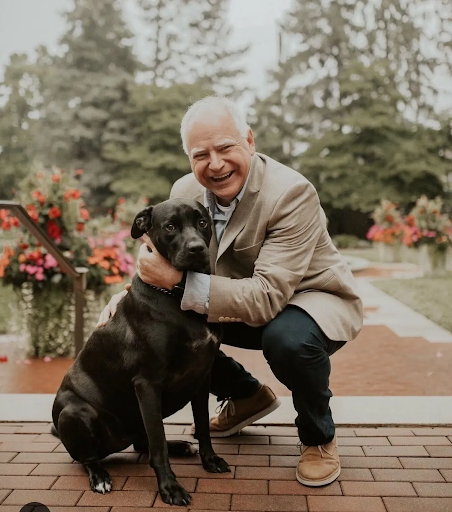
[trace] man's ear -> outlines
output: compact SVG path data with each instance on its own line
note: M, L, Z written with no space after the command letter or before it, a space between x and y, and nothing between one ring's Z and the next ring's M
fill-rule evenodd
M137 239L141 237L142 235L150 230L152 226L152 214L153 206L149 206L141 211L136 215L131 228L131 234L132 238Z

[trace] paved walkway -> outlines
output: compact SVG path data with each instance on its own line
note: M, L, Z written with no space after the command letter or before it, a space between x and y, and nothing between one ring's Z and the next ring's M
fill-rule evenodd
M373 264L368 269L357 274L359 284L365 308L365 325L359 337L332 356L331 389L336 396L452 396L450 373L452 366L452 334L371 285L374 279L392 277L415 277L420 274L417 266L410 264ZM25 364L15 355L14 343L2 343L9 339L0 336L0 355L8 355L9 363L0 363L0 393L55 393L72 360L60 359L47 363L40 360L31 360L31 364ZM279 396L290 396L290 392L274 377L261 352L251 351L224 346L223 350L237 359L262 382L269 384Z
M338 428L338 444L343 468L339 480L328 486L315 489L300 485L295 478L295 468L299 455L295 427L258 427L245 428L242 435L215 441L215 448L230 464L232 472L224 475L205 473L198 457L172 460L172 467L181 482L194 498L189 508L173 508L182 511L295 511L330 512L450 512L452 508L452 428ZM110 457L106 465L113 478L113 492L105 495L95 494L89 490L87 478L79 464L74 462L59 442L49 434L49 424L0 424L0 512L17 512L28 502L42 502L53 512L142 512L169 508L158 497L154 473L147 463L147 458L130 449ZM192 440L186 425L166 425L168 438Z

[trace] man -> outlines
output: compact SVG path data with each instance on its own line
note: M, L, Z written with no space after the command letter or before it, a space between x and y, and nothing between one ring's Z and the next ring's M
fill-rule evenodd
M224 323L223 344L262 350L275 376L292 391L294 405L298 415L295 421L303 448L295 474L300 483L314 487L331 483L339 476L340 468L334 424L329 406L330 355L357 336L362 326L362 304L351 272L333 245L326 229L326 219L314 187L300 174L256 151L252 131L235 105L226 98L208 97L192 105L183 118L181 128L183 147L189 158L193 173L177 181L172 188L171 197L193 198L205 204L210 210L216 228L210 247L212 276L190 272L185 277L157 252L147 238L152 254L143 243L138 260L138 271L144 282L170 290L177 284L186 285L180 308L208 315L208 321ZM217 418L211 420L212 436L231 435L277 408L280 402L268 387L262 385L234 360L220 351L212 370L211 393L228 402ZM99 321L105 322L122 294L117 295Z

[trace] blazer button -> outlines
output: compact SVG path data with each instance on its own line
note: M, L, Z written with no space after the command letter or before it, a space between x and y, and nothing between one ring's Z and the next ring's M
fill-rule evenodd
M231 319L231 322L235 322L236 320L236 318L235 317L231 317L230 321Z
M237 318L236 321L238 322L242 322L242 319L241 318Z
M229 317L224 317L224 321L226 322L230 322L231 320L231 318Z
M221 315L218 319L220 323L221 322L225 321L225 318L222 316Z

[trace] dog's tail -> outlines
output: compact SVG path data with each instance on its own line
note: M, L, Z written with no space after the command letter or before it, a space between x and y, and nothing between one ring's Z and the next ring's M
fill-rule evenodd
M51 427L51 434L59 439L60 438L57 430L53 424Z

